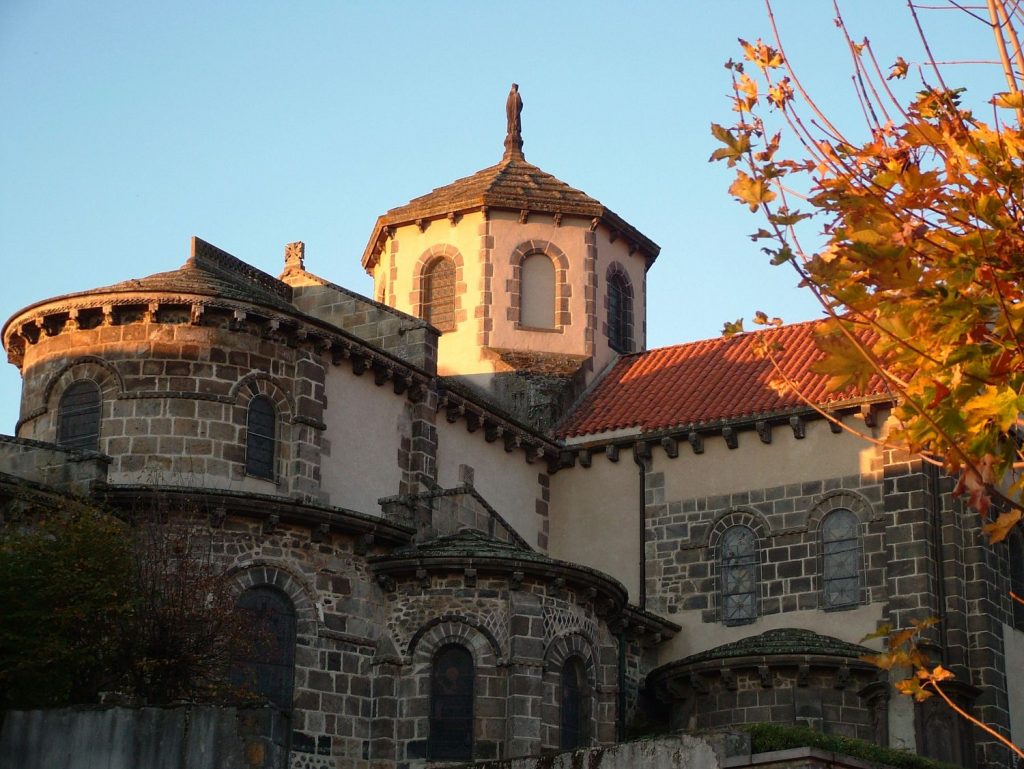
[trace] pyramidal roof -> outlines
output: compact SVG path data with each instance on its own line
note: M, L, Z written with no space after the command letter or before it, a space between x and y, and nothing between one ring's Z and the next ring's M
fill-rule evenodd
M578 215L600 220L633 243L653 261L661 248L596 199L562 181L525 160L521 136L512 124L511 114L509 132L505 141L505 152L499 163L431 191L387 212L379 217L363 256L362 265L368 269L374 265L380 252L385 228L423 221L486 207L534 213Z

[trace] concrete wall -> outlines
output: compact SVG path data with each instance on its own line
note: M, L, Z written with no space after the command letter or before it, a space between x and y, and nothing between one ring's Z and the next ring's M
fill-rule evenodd
M0 766L22 769L286 769L287 720L277 711L269 708L244 709L189 706L185 707L128 709L124 708L65 709L42 711L14 711L6 713L0 733Z

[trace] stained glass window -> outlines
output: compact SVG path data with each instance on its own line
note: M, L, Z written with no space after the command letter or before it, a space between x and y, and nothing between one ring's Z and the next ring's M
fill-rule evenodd
M721 545L722 598L723 620L727 623L739 623L754 620L757 615L757 580L758 546L756 534L747 526L737 525L728 528L722 536Z
M232 682L260 695L282 710L291 711L292 705L296 632L296 618L294 608L289 598L277 589L267 586L260 586L245 590L239 598L238 607L251 615L256 629L256 643L248 655L236 660L232 672Z
M573 749L586 745L586 682L584 666L579 657L574 656L567 659L561 668L560 747L564 749Z
M856 605L859 601L860 547L858 532L858 519L851 511L840 509L827 514L822 524L822 563L823 599L825 608L835 608Z
M608 281L608 333L609 345L617 352L626 353L631 351L632 343L631 335L632 319L632 297L630 288L624 277L618 274L613 274Z
M260 395L253 398L249 404L247 422L246 473L259 478L273 479L276 442L276 411L273 403L268 397Z
M432 663L430 726L428 745L428 757L433 760L468 760L472 758L473 735L474 670L472 656L463 646L451 644L441 648L436 654Z

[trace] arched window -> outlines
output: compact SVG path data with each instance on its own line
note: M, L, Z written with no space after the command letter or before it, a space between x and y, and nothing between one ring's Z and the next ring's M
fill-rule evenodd
M520 276L520 325L528 327L550 329L555 328L555 266L552 260L544 254L536 253L527 256L522 262Z
M255 643L247 655L237 658L233 666L231 679L233 683L261 696L284 711L290 711L292 707L296 634L296 617L293 604L283 592L270 586L257 586L244 591L239 598L237 606L253 619Z
M859 604L860 566L860 546L858 534L858 518L852 511L839 509L828 514L821 523L822 551L822 592L824 609L848 607Z
M754 620L757 615L757 585L758 543L756 533L745 525L733 525L725 531L721 540L722 610L723 621L728 624L739 624Z
M258 395L251 400L248 407L247 428L246 474L273 480L276 449L276 410L272 401L266 395Z
M455 330L456 326L455 310L456 288L456 267L453 261L442 257L430 263L424 271L422 279L423 303L423 314L425 320L442 332Z
M618 353L629 353L632 349L632 290L626 277L621 273L616 272L611 274L608 279L608 317L607 322L609 346Z
M1019 529L1011 532L1007 540L1009 551L1010 589L1020 600L1011 599L1012 603L1012 618L1013 626L1020 630L1024 630L1024 603L1020 603L1024 598L1024 536Z
M473 739L474 667L471 655L463 646L450 644L441 648L434 656L431 673L431 690L428 758L434 760L468 760L472 758Z
M582 660L577 655L567 658L561 669L560 738L560 747L564 749L574 749L588 744L587 728L589 719L586 674Z
M57 444L67 448L97 451L99 443L99 432L101 408L101 395L98 385L90 380L81 380L73 383L64 391L59 402L58 413Z

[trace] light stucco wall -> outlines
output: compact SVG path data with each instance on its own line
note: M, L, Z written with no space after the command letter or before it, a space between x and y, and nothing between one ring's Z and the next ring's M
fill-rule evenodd
M493 365L488 361L481 361L477 340L478 324L474 309L480 304L480 291L482 268L480 257L481 241L480 230L484 217L479 211L459 216L453 225L448 219L430 220L422 232L415 224L399 227L385 243L380 261L374 269L375 296L383 296L386 288L386 304L414 316L421 317L421 308L412 301L411 296L418 288L418 264L422 256L433 247L449 246L458 250L462 258L462 283L466 287L461 296L461 307L466 319L459 322L455 330L443 333L439 341L438 374L443 375L492 371ZM394 256L394 280L392 280L392 241L397 242L397 251Z
M1012 740L1018 745L1024 744L1024 678L1021 674L1024 670L1024 632L1019 631L1008 625L1003 624L1003 635L1005 662L1005 668L1010 674L1007 678L1011 733Z
M475 488L494 509L533 547L537 548L541 520L537 512L537 501L542 496L538 476L547 471L544 462L527 463L521 450L505 452L502 441L486 442L482 431L468 433L464 422L449 423L440 417L437 423L438 443L437 456L438 482L442 488L450 488L461 484L459 469L461 464L473 468Z
M326 426L324 437L328 451L323 451L321 461L321 486L328 496L328 504L374 515L382 514L376 499L399 493L401 473L398 463L398 454L401 438L410 432L405 398L394 394L390 386L376 387L372 373L357 376L345 367L332 367L328 372L325 385L327 405L324 419Z
M724 439L718 436L705 437L703 454L694 454L685 443L680 444L678 459L669 459L659 448L653 451L653 471L665 473L665 498L671 500L713 495L724 495L741 491L864 473L869 471L871 460L878 454L875 446L847 432L832 433L826 421L819 418L805 423L805 438L797 440L788 426L775 426L772 432L772 444L763 444L752 429L738 433L738 449L729 449ZM847 417L845 423L860 431L866 430L861 418Z
M597 325L595 336L595 349L594 370L599 371L616 353L609 348L607 336L604 330L607 320L607 276L609 267L613 262L617 263L625 270L631 284L633 295L633 318L632 353L646 349L645 319L646 314L645 258L639 250L630 255L628 242L622 237L612 241L608 230L601 226L596 233L597 259L596 263L597 295L596 303Z
M578 563L597 569L617 579L627 587L630 601L636 603L639 597L639 564L641 548L639 526L639 472L628 452L624 452L616 464L597 454L590 468L577 467L556 473L551 479L550 536L550 553L553 557Z

